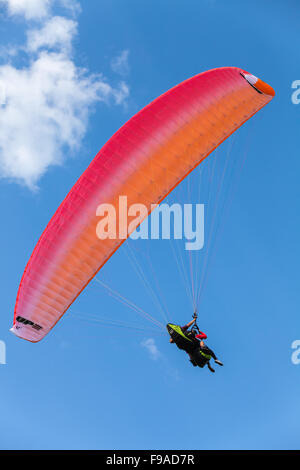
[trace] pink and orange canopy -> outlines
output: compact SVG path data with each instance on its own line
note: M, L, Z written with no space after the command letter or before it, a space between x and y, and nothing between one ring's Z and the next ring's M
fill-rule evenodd
M198 165L231 134L272 99L275 93L271 87L259 79L239 68L223 67L202 73L183 82L162 95L135 115L115 133L99 152L60 205L41 236L28 262L21 281L17 297L12 331L18 336L33 342L41 340L55 325L85 287L123 242L123 238L100 240L95 233L99 217L95 214L100 203L111 203L118 210L119 196L127 195L128 204L143 203L151 212L151 205L159 203Z

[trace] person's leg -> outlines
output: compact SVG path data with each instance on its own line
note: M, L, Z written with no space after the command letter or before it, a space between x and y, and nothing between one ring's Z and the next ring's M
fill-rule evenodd
M217 360L217 358L214 352L210 348L206 346L205 350L206 348L205 354L207 354L211 356L214 360Z
M220 360L216 359L215 362L216 363L221 366L223 366L223 364Z
M223 364L223 362L219 361L219 360L215 354L212 349L211 349L207 346L205 344L205 348L203 348L203 352L205 352L205 354L209 354L218 365L219 363L219 366L222 366Z
M215 363L216 363L221 366L223 366L223 363L219 360L217 358L215 354L211 349L206 346L207 354L208 354L214 359Z

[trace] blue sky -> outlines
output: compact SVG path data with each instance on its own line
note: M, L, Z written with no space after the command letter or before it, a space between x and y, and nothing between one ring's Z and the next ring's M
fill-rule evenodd
M299 174L298 141L300 118L300 105L291 104L292 82L298 79L299 7L296 1L180 0L109 0L90 0L70 9L69 1L27 0L18 4L11 0L1 0L1 47L0 81L7 89L7 106L2 107L0 147L0 191L2 218L1 243L1 296L0 339L6 343L7 365L1 365L0 449L299 449L300 367L291 363L291 343L299 338ZM228 65L238 66L270 83L276 91L276 98L219 149L217 171L221 172L227 154L237 178L229 173L217 213L222 224L220 236L210 249L214 252L201 301L199 325L208 335L208 343L226 364L214 374L191 367L185 354L169 344L167 335L150 329L152 325L114 299L94 281L68 313L42 343L33 344L20 340L9 333L17 290L26 263L43 229L61 201L96 153L112 134L137 111L166 90L187 78L208 69ZM183 324L191 318L192 310L167 241L129 241L106 265L97 277L164 323L149 291L160 286L160 294L167 306L169 320ZM190 184L194 203L199 174L195 173L167 201L186 202ZM97 319L124 321L127 326L137 323L144 331L110 326L93 320L92 315ZM137 273L137 266L142 269L149 283L148 291ZM222 209L227 189L230 193L228 210ZM133 250L138 264L131 264L128 259ZM210 190L215 198L218 182L214 181ZM247 158L241 172L238 163L246 154ZM154 347L154 356L145 345L146 341ZM207 207L208 228L213 215ZM57 79L63 76L65 84L57 86ZM199 202L207 203L205 190Z

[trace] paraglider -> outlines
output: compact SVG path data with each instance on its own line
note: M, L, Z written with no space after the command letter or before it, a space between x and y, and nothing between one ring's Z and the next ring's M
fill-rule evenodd
M144 108L120 128L103 147L60 205L39 240L29 260L22 277L17 296L12 332L21 338L34 342L40 341L56 324L87 285L136 227L128 222L126 235L102 239L97 236L98 215L97 208L102 203L112 204L118 211L119 197L126 194L129 205L139 203L146 206L148 216L154 204L158 204L191 172L230 135L274 97L274 90L260 79L237 67L225 67L207 71L188 79L165 93Z
M203 340L207 338L206 334L200 330L197 324L197 314L194 312L193 320L184 326L182 326L171 324L167 324L167 330L170 335L170 343L175 343L178 348L185 351L189 355L191 364L196 367L197 366L201 368L205 367L207 365L211 372L215 372L210 363L212 357L217 365L223 366L223 364L216 356L213 350L206 345Z

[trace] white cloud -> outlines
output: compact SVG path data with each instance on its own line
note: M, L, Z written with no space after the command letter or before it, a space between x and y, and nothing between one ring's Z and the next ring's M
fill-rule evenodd
M124 50L116 57L111 60L111 67L113 71L123 76L128 75L129 71L129 65L128 60L129 56L129 52L128 50Z
M1 176L14 179L25 184L33 190L36 186L38 181L50 165L63 163L64 155L64 147L78 148L86 130L90 105L98 101L108 102L112 100L119 105L126 98L128 91L124 83L118 88L113 88L99 76L90 76L83 70L79 69L64 54L42 52L37 60L33 61L29 67L24 69L18 69L8 65L0 66L0 82L6 94L5 103L2 107L0 115L0 166Z
M81 6L78 0L58 0L61 4L64 7L69 10L70 13L74 15L72 16L77 16L81 11Z
M40 28L28 29L26 46L12 49L11 58L16 57L20 51L27 54L28 65L20 69L11 64L0 65L0 177L9 179L24 184L31 189L36 189L40 179L50 166L62 164L69 150L78 149L86 132L91 109L96 102L119 105L124 103L129 94L128 86L124 81L113 87L101 74L92 74L76 65L72 59L72 40L77 32L77 23L72 20L57 16L45 19ZM28 3L19 1L20 5Z
M161 356L161 354L157 347L155 343L155 340L151 338L149 338L141 343L142 347L144 347L148 352L152 360L156 360L160 358Z
M0 3L5 4L10 15L23 15L27 20L34 19L40 19L48 15L52 0L0 0Z
M48 21L43 27L29 30L27 34L27 49L31 52L35 52L42 48L47 47L53 49L57 48L66 53L70 53L72 48L72 41L77 32L77 22L59 16L55 16Z
M4 4L7 8L8 15L23 15L26 20L40 20L50 15L52 5L56 3L59 4L66 9L70 13L74 16L76 16L81 12L81 8L80 3L76 0L0 0L0 4Z

